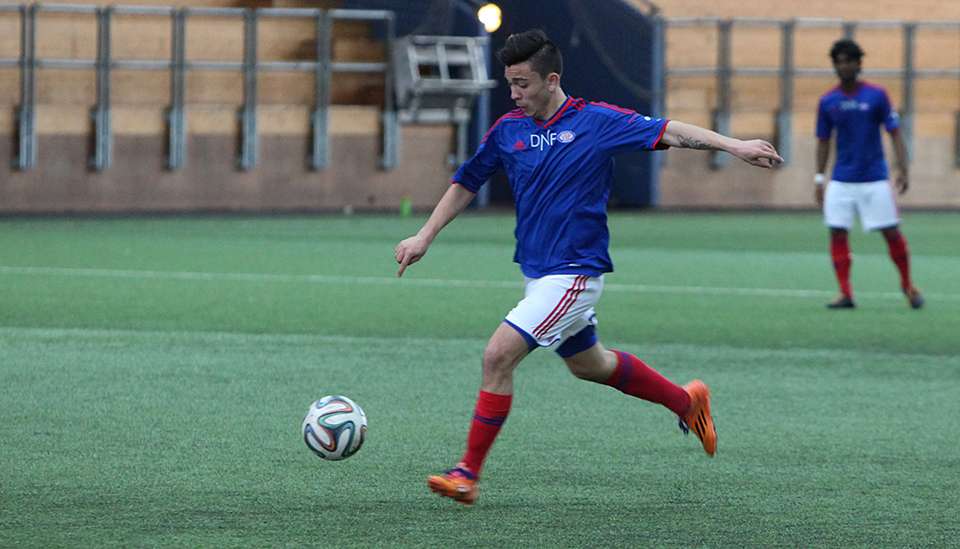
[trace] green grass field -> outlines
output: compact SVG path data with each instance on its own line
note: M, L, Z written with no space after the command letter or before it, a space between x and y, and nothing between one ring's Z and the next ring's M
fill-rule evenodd
M668 410L574 378L551 352L537 351L518 368L514 408L489 458L477 506L463 507L428 493L424 480L460 457L479 381L484 341L521 296L521 276L512 261L512 217L468 214L448 226L424 260L397 281L391 249L424 219L377 216L0 220L0 547L278 547L526 547L957 546L960 539L960 244L958 214L907 213L904 226L913 254L915 280L929 299L925 310L911 311L898 291L896 273L880 236L853 233L853 281L859 305L856 311L827 311L822 305L836 293L822 225L814 214L617 214L611 218L613 272L598 310L603 342L635 353L678 383L699 376L712 386L720 442L716 459L706 458L694 437L683 437ZM298 429L309 402L330 392L346 394L365 407L371 426L362 452L342 463L323 462L307 451Z

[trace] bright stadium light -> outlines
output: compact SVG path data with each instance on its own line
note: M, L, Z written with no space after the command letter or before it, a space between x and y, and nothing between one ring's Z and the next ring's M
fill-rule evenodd
M495 32L501 26L502 18L502 12L500 7L493 3L486 3L478 9L477 14L478 19L483 25L486 31L489 33Z

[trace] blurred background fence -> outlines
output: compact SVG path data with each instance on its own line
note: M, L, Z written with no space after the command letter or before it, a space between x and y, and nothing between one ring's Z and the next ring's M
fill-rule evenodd
M471 152L490 123L513 106L492 55L510 33L537 26L547 31L565 53L564 88L570 95L604 101L713 128L740 137L759 137L775 141L790 163L776 173L752 170L724 156L692 151L626 154L618 158L613 206L685 208L810 208L814 150L813 127L817 98L835 84L827 53L834 39L853 35L866 49L864 77L886 87L901 114L912 151L914 188L901 201L907 207L960 209L960 3L810 0L803 2L716 1L707 6L687 0L589 2L580 0L502 2L503 26L488 34L475 19L480 2L469 0L422 0L212 1L203 2L137 0L124 4L0 4L0 213L390 210L405 204L427 209L440 197L455 166ZM510 194L504 178L497 176L478 198L477 206L509 205Z

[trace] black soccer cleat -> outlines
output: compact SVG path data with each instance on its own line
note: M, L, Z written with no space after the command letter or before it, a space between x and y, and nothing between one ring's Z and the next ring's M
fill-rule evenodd
M849 296L843 295L831 302L826 304L827 309L854 309L856 306L854 300Z
M914 287L912 287L903 290L904 294L907 298L910 305L912 309L919 309L923 307L925 303L925 300L920 292Z

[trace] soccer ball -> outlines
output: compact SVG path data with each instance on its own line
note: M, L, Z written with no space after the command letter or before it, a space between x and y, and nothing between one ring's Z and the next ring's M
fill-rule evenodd
M312 403L302 423L302 429L304 440L309 449L324 460L340 460L350 457L358 451L364 442L367 428L367 418L362 408L349 398L339 395L329 395Z

